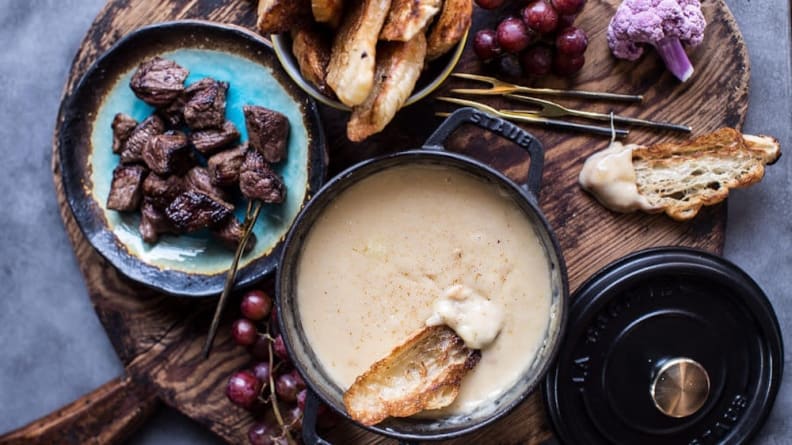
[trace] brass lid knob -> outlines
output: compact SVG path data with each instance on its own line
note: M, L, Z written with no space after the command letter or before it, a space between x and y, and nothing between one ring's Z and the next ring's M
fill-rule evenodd
M676 358L664 362L656 374L651 387L651 395L656 407L667 416L678 418L690 416L699 410L705 403L708 397L710 389L710 382L709 377L704 367L694 360L686 358Z

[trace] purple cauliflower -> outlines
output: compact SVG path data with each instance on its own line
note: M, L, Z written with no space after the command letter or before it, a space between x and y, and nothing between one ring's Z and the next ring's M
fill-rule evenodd
M655 47L669 70L679 79L684 82L693 74L693 67L682 45L698 46L702 41L706 24L699 0L624 0L618 8L609 25L607 35L607 41L612 52L616 57L633 61L639 58L643 52L643 44L649 44Z

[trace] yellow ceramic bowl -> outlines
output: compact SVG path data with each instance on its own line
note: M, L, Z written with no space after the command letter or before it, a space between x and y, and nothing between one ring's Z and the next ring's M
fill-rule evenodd
M467 32L453 50L439 58L429 63L429 68L419 79L415 89L404 105L406 107L426 97L439 87L448 77L454 69L460 59L464 49L469 32ZM291 37L287 34L272 34L271 41L277 58L288 76L303 90L309 95L321 103L337 109L349 111L351 109L334 98L329 97L322 93L312 84L303 78L296 60L291 50Z

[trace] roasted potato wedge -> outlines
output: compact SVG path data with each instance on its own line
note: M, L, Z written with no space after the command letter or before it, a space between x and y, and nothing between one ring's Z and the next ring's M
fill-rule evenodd
M353 141L361 141L373 134L380 132L389 123L411 94L422 71L426 54L426 39L423 33L418 33L409 42L381 42L377 55L377 61L374 87L365 102L354 108L347 126L347 137Z
M473 0L445 0L440 15L431 29L427 39L427 60L434 60L447 52L457 44L471 25L473 8Z
M405 42L410 40L418 33L422 32L432 19L439 11L441 6L442 0L392 0L391 8L380 36L381 39L391 41L401 41Z
M327 85L326 81L327 69L331 52L330 37L323 34L322 31L312 26L304 26L295 29L292 33L292 51L298 63L302 75L307 81L311 83L322 93L329 96L334 96L332 89Z
M376 56L376 49L377 39L380 33L391 4L391 0L359 0L345 15L341 25L335 37L326 80L328 85L333 89L341 102L348 106L352 107L363 103L369 95L373 87Z
M310 0L259 0L258 7L257 29L262 33L266 34L271 33L280 33L287 32L295 26L310 20L311 12L311 7Z
M311 0L311 4L313 16L316 22L329 24L333 28L337 28L339 24L343 14L344 3L343 0Z

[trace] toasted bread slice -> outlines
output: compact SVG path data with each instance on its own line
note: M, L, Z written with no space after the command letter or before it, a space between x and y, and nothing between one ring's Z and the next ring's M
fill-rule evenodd
M331 27L335 28L339 25L343 12L344 4L344 0L311 0L312 13L316 22L329 24Z
M632 150L632 159L639 194L646 198L651 206L660 209L673 219L681 221L693 218L702 206L716 204L727 198L730 189L744 187L759 182L764 175L765 165L775 162L780 157L780 145L773 137L744 135L731 128L723 128L685 143L663 143L647 147L639 147Z
M389 355L373 364L365 373L358 377L351 387L344 393L344 403L347 411L353 419L365 425L372 425L380 422L388 417L406 417L417 413L425 409L438 409L451 404L458 394L462 378L480 361L480 352L466 347L463 340L451 329L446 326L434 326L424 328L411 336L405 343L396 347Z
M380 132L393 118L397 112L404 104L413 90L423 68L426 52L426 40L423 33L419 33L407 42L387 42L381 43L378 52L374 87L365 102L354 108L347 126L347 137L353 141L361 141L373 134Z
M442 0L392 0L391 8L380 36L381 40L409 42L416 34L421 33L439 11L441 6Z
M322 93L329 96L333 96L334 94L326 82L327 67L330 59L330 38L326 36L315 26L303 26L295 28L292 32L292 52L300 68L300 72L304 78L315 86Z
M309 0L259 0L257 12L257 29L262 33L280 33L287 32L295 26L310 20L311 8Z
M456 45L468 30L472 22L473 0L445 0L441 12L434 25L433 25L427 38L427 60L434 60L447 52Z
M392 0L361 0L348 10L336 35L334 41L326 79L327 83L335 92L341 102L348 106L352 107L363 103L373 89L376 57L376 44Z

